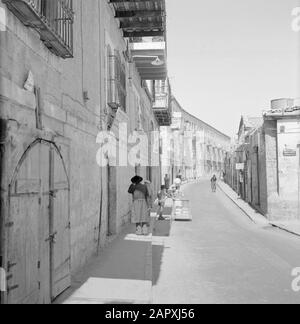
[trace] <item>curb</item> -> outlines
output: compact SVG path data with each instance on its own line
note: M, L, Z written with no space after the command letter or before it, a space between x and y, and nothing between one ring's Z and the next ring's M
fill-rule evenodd
M295 232L284 227L277 224L271 223L270 224L270 225L281 230L296 236L300 237L300 233Z
M231 196L227 194L223 188L218 184L217 183L218 188L234 203L249 219L255 224L257 224L253 218L238 204L237 203Z
M257 225L259 225L242 207L238 204L237 203L231 196L227 194L225 190L218 184L218 188L236 205L253 223ZM277 224L275 224L267 220L266 221L266 225L269 225L273 227L281 230L293 235L300 237L300 234L291 230L288 229L283 226L281 226Z

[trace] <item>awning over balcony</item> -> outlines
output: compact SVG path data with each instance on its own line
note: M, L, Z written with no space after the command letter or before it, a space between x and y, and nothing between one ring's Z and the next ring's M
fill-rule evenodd
M165 0L110 0L109 2L114 6L116 14L116 18L120 19L120 27L123 31L125 37L132 37L165 36L166 28L165 29L166 23L166 11Z
M131 43L131 54L140 75L143 80L166 80L167 76L167 66L166 49L165 42L142 42L138 43ZM159 59L160 64L155 66L154 62Z
M169 104L168 94L157 94L153 105L153 110L157 120L160 126L170 126L172 122L172 115L171 110Z

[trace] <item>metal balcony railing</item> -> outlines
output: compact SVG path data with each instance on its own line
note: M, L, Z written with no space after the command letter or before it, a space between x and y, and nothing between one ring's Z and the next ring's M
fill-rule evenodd
M8 7L25 25L36 29L39 33L43 42L55 54L63 58L68 58L73 57L73 25L74 19L73 4L73 0L2 0Z

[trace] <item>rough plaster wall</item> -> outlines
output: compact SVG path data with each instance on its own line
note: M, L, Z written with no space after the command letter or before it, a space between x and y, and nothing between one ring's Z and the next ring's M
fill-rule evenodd
M258 138L259 142L259 174L260 198L260 209L264 215L267 215L268 211L268 200L267 171L266 152L266 148L265 133L263 127L260 131L260 134Z
M267 210L268 216L271 220L293 220L297 218L298 208L298 181L297 177L298 163L298 155L294 157L284 157L283 152L286 143L292 146L291 148L295 150L297 149L297 144L299 141L299 134L296 132L297 126L295 126L293 131L289 130L290 124L287 122L279 122L280 125L284 125L287 131L283 134L278 133L280 127L277 126L277 121L265 121L264 127L265 131L265 146L266 168L266 173L265 177L266 181L266 185L264 188L264 183L262 184L263 190L263 202L267 201L266 206L263 208Z
M72 138L70 160L71 158L71 170L70 174L71 190L71 227L72 265L72 269L77 269L84 265L89 258L96 252L99 226L98 228L99 216L101 183L100 174L100 169L96 163L95 154L96 149L95 138L69 126L66 130L67 137Z
M298 146L300 143L300 120L278 120L278 158L279 180L279 193L281 201L285 202L283 212L286 219L291 220L300 219L299 210L299 173L299 150ZM295 151L295 156L288 156L283 153L286 149ZM283 127L285 131L281 131Z
M266 165L267 192L268 210L268 217L272 220L276 220L282 218L282 213L281 204L278 193L278 183L277 179L278 175L277 158L277 121L265 121L264 125L265 133L265 143Z
M249 155L251 167L248 174L249 179L248 183L249 201L253 206L255 208L263 214L267 214L267 199L266 166L265 141L265 136L263 128L258 128L255 132L251 134L249 138L250 144L249 151ZM258 147L258 154L257 152Z

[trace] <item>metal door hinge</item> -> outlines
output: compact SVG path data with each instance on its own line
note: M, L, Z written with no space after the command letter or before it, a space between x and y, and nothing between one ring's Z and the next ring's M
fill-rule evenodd
M56 232L50 235L49 236L45 241L45 242L49 242L50 241L52 243L56 243L55 236L59 233Z
M11 263L10 260L7 264L7 271L9 272L11 268L15 267L17 264L18 263Z
M7 292L10 293L10 292L19 288L19 285L13 285L15 286L7 287Z
M14 222L9 222L5 224L5 227L9 228L14 226Z
M49 193L50 196L54 198L56 198L56 192L58 191L54 190L50 190Z
M38 261L37 266L38 269L40 269L41 265L41 263L42 262Z

